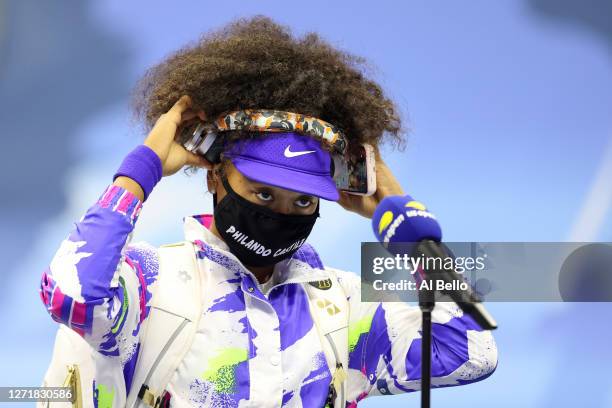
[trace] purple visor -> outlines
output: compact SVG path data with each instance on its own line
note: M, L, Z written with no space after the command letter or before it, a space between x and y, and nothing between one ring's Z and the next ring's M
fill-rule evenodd
M337 202L340 197L331 173L331 154L321 146L321 142L311 137L292 132L286 133L267 133L263 136L236 142L225 154L239 171L246 177L255 181Z

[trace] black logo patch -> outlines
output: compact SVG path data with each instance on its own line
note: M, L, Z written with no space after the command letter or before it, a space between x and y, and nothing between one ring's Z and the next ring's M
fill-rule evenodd
M310 282L309 283L310 285L318 289L323 290L327 290L331 288L332 286L332 280L330 279L326 279L318 281Z

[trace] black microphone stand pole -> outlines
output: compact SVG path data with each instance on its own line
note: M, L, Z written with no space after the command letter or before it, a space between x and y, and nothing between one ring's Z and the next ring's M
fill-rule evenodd
M423 270L422 281L429 281L425 289L421 290L419 281L417 288L418 292L419 306L422 313L421 387L421 408L430 408L431 380L431 351L432 329L432 312L435 306L435 289L434 280L439 279L446 281L452 280L454 277L443 271L433 271ZM471 289L467 292L459 291L450 291L444 293L450 296L465 313L470 316L485 330L492 330L498 327L496 322L482 305L478 296ZM444 257L450 255L438 243L430 240L425 240L418 245L417 254L423 254L427 257Z
M419 305L422 315L422 336L421 359L421 408L430 408L431 380L431 350L432 328L432 312L435 306L435 291L431 290L419 290L418 296L419 298Z

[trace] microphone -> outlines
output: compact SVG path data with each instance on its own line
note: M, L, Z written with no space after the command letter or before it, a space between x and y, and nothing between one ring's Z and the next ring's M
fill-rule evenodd
M442 244L442 233L440 225L434 215L428 211L425 205L415 200L410 196L390 196L383 199L376 208L372 218L372 225L376 238L391 252L406 251L406 246L402 251L392 243L407 243L410 255L418 254L428 258L439 258L444 259L452 256L452 252ZM460 308L474 319L483 329L490 330L494 329L498 326L493 318L483 307L480 298L467 282L462 290L440 290L454 300ZM451 285L442 285L446 287L454 287L453 282L464 282L462 275L453 269L439 268L432 270L419 269L414 275L419 282L427 278L440 280Z
M415 243L423 240L428 239L438 242L442 241L442 232L439 224L435 216L426 209L425 205L415 200L409 196L390 196L383 199L376 208L372 220L372 225L376 236L379 241L383 243L392 242L408 242Z

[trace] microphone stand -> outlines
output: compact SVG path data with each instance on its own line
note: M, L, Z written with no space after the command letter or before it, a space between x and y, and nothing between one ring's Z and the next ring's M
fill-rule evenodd
M421 408L430 408L431 380L431 351L432 329L432 312L435 306L435 288L420 290L420 281L417 286L419 305L422 315L422 338L421 361ZM492 330L497 328L496 322L481 304L481 300L471 288L466 291L448 291L444 293L449 295L463 311L467 315L471 316L484 330ZM451 256L443 248L441 244L431 240L424 240L417 246L417 253L432 258ZM430 285L433 280L443 280L447 282L458 279L458 275L453 271L438 270L432 271L423 270L422 280L430 280Z
M421 363L421 408L430 408L431 378L431 350L432 328L432 312L435 306L435 291L431 290L419 290L418 295L420 308L422 316L422 332Z

